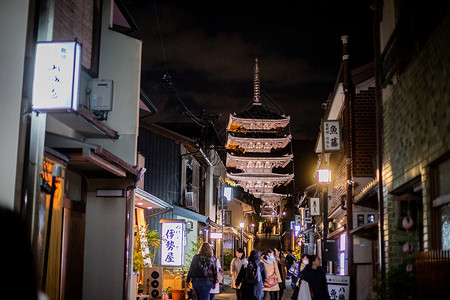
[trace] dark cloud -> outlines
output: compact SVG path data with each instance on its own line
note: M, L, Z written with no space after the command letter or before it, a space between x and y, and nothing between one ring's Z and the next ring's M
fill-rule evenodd
M241 111L252 99L254 58L258 57L260 62L261 88L271 96L291 117L294 138L313 139L317 136L322 113L320 106L328 97L334 86L342 54L341 34L350 34L350 49L354 65L358 66L372 60L371 16L369 0L358 0L340 1L332 0L267 2L259 1L159 1L129 0L127 4L139 27L137 35L143 42L143 57L142 88L151 92L166 72L170 74L179 96L194 113L198 113L201 109L220 114L219 126L224 126L230 113ZM160 120L171 118L181 111L174 97L160 89L150 97L158 108ZM158 13L156 18L155 5Z

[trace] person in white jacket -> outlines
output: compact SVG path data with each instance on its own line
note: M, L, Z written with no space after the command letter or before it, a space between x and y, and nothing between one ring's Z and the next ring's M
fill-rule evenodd
M216 260L217 276L217 280L213 286L210 291L210 300L215 300L215 295L220 293L220 284L222 281L224 276L222 267L221 266L219 259L215 258Z
M241 300L240 285L236 285L236 280L239 273L242 267L247 261L244 254L244 250L240 247L236 252L236 257L232 260L230 265L232 278L231 283L231 287L236 290L236 294L237 300Z

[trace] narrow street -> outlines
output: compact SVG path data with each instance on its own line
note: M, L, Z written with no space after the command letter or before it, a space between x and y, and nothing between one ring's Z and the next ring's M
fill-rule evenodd
M272 248L272 249L276 247L280 244L279 239L279 235L271 235L271 237L265 237L265 234L258 234L258 239L255 245L255 249L260 251ZM232 300L236 299L236 291L231 288L231 276L227 270L225 273L223 287L222 285L221 293L216 295L216 300ZM292 293L291 284L291 280L286 280L286 288L283 292L282 299L280 300L289 300ZM271 299L268 295L266 299Z

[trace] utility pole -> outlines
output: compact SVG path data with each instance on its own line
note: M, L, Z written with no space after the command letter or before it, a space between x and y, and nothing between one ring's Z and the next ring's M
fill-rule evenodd
M351 295L355 290L353 274L353 237L351 233L353 226L353 220L352 203L353 205L352 194L353 183L352 178L352 161L350 144L351 138L351 122L352 116L351 101L350 72L349 67L348 36L342 36L343 50L343 73L344 103L344 128L346 136L344 146L346 165L346 200L347 225L346 229L347 243L348 274L350 277L350 291Z

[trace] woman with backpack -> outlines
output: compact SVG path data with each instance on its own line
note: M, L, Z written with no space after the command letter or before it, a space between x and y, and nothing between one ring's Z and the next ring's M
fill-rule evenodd
M236 294L237 300L241 300L240 293L240 286L236 284L236 280L241 268L246 261L244 254L244 250L240 247L236 252L236 257L232 260L230 265L232 278L231 279L231 287L236 290Z
M197 300L210 300L210 290L216 285L217 279L217 271L216 260L213 254L211 246L207 243L203 243L200 248L197 255L194 256L191 263L186 280L187 284L192 283L194 289L196 294Z
M240 291L241 291L240 299L251 300L261 300L263 296L263 283L265 282L267 275L264 265L260 260L260 254L258 250L254 249L251 252L247 260L241 268L236 280L236 285L241 285Z
M263 262L267 272L267 278L264 283L264 294L263 298L265 300L268 294L270 294L270 300L277 300L277 293L280 289L279 285L282 281L275 255L274 249L268 249L263 257L261 261Z

